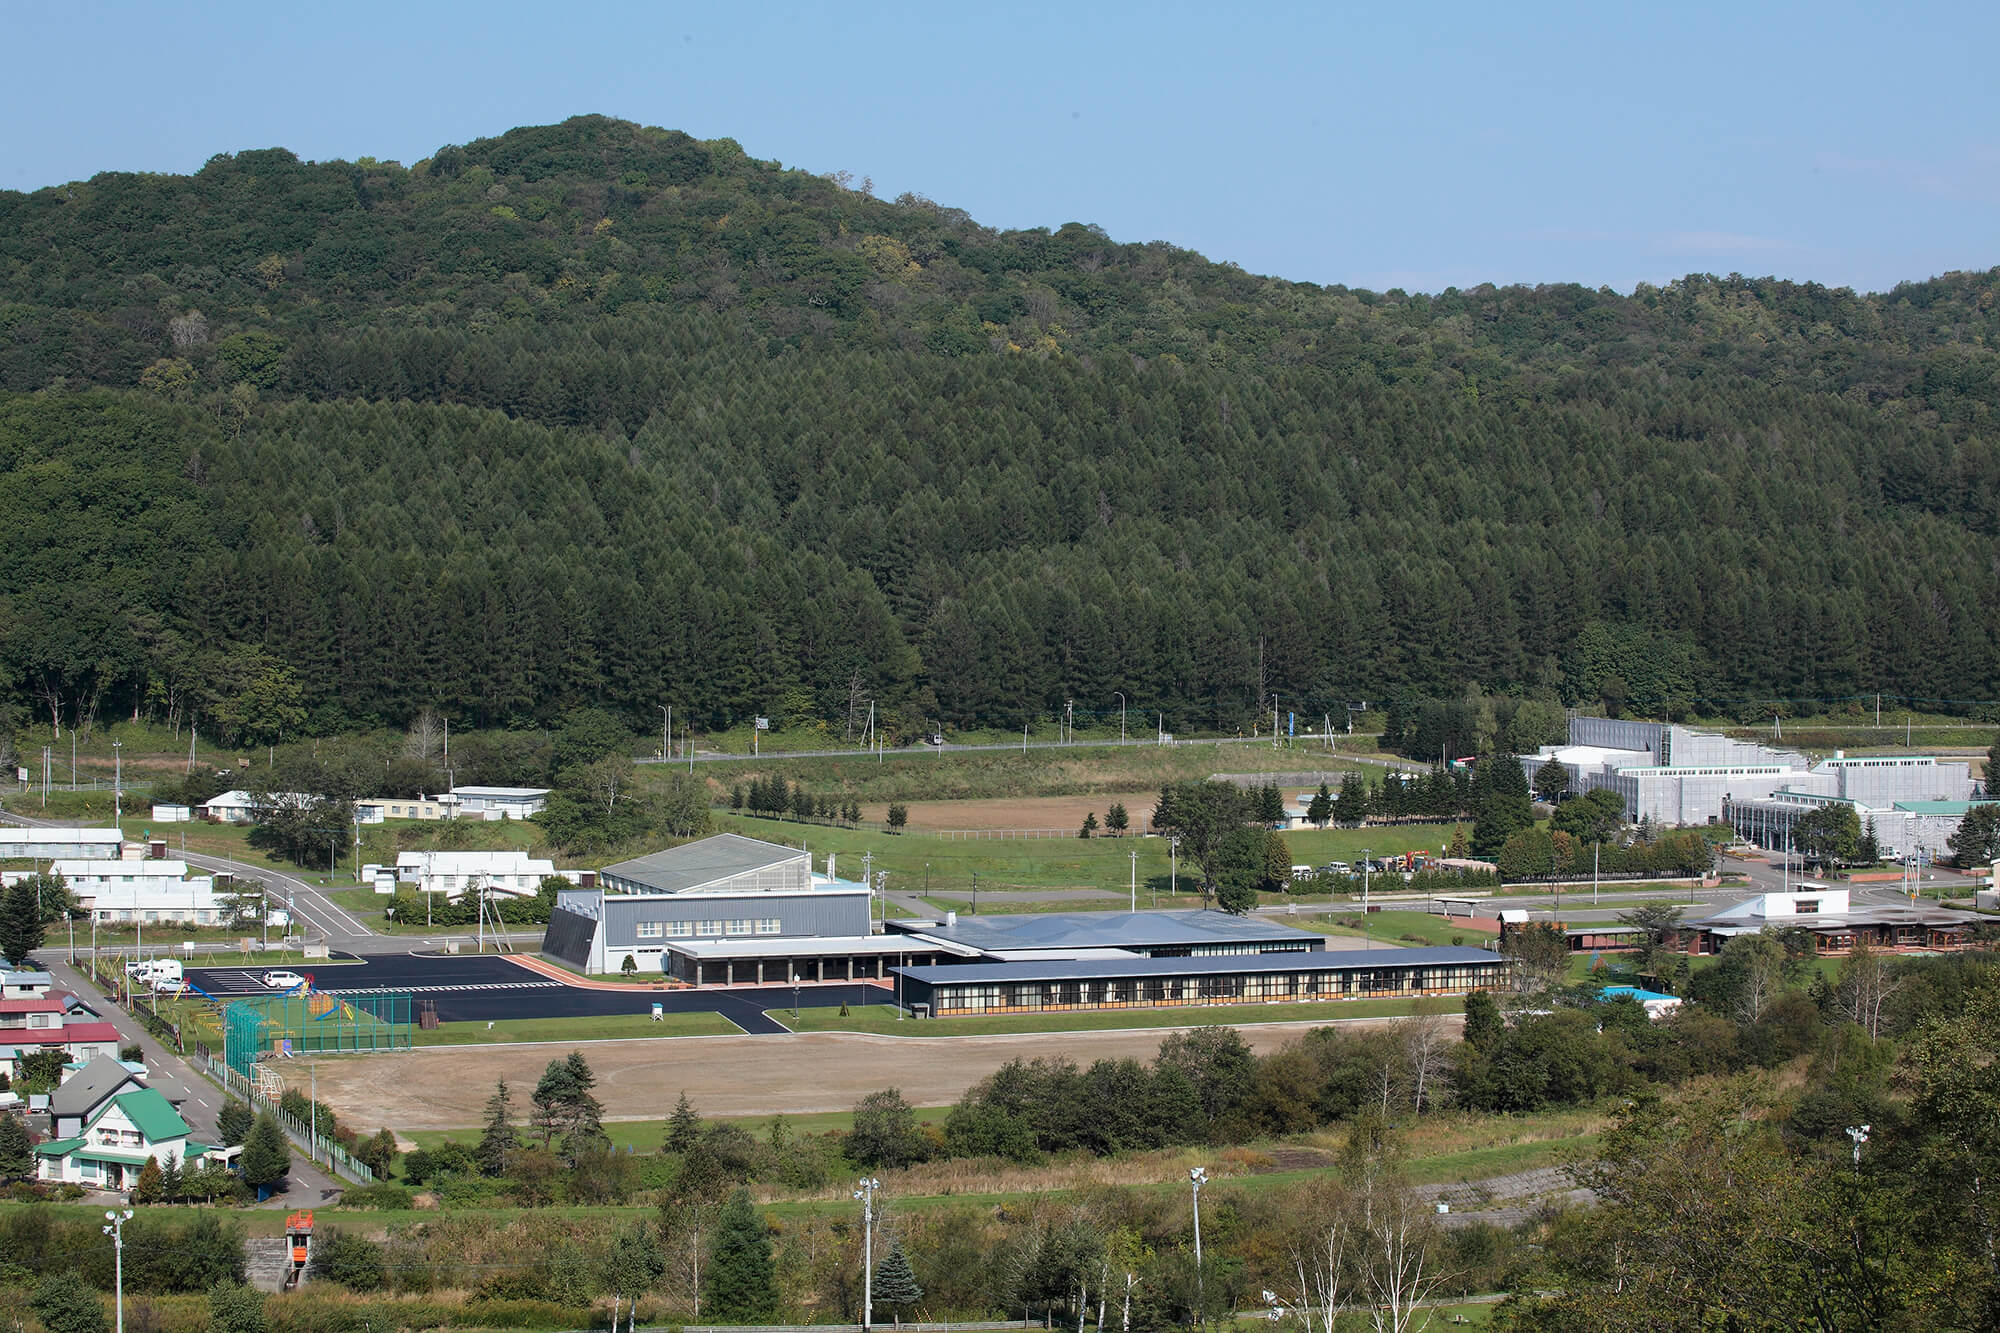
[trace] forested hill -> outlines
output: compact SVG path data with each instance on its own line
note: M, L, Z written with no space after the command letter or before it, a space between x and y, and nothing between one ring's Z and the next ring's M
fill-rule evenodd
M1970 701L1996 693L2000 272L1945 277L1876 296L1768 281L1700 277L1625 297L1571 286L1380 294L1258 278L1169 245L1116 243L1092 227L998 233L951 209L753 160L734 144L589 117L443 149L423 163L303 163L280 149L219 156L193 177L113 175L0 200L0 689L19 711L190 710L239 729L287 671L314 730L401 719L431 704L470 724L527 724L594 702L643 720L670 698L711 728L758 710L838 719L870 697L912 728L924 716L1012 725L1062 706L1114 707L1113 692L1184 727L1246 719L1273 690L1304 711L1481 686L1580 700L1614 689L1642 702L1888 692Z

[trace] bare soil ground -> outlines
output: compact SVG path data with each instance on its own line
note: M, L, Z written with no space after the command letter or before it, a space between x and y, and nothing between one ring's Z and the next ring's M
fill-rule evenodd
M1125 805L1135 833L1143 827L1158 798L1158 790L1137 792L1051 797L1002 798L906 802L910 831L993 829L1056 829L1074 831L1080 827L1086 813L1096 813L1101 828L1107 808L1117 802ZM887 804L863 805L863 820L878 822L886 820Z
M1151 1059L1165 1033L1157 1028L926 1039L841 1034L629 1040L578 1044L598 1077L597 1091L609 1119L661 1118L669 1114L682 1090L706 1115L745 1116L850 1110L867 1093L896 1086L913 1105L951 1104L974 1084L1011 1059L1062 1055L1084 1065L1101 1058ZM497 1080L505 1077L521 1110L547 1063L568 1053L568 1043L503 1047L433 1047L392 1054L326 1058L317 1062L317 1096L351 1125L389 1126L403 1132L476 1127ZM1253 1050L1269 1051L1323 1023L1247 1025L1239 1030Z

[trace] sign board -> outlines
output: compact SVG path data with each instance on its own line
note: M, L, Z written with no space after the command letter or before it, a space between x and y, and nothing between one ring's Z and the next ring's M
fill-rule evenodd
M21 766L17 768L17 780L24 784L29 781L29 769L25 766Z
M755 718L754 726L756 730L766 730L770 729L769 718L760 716Z

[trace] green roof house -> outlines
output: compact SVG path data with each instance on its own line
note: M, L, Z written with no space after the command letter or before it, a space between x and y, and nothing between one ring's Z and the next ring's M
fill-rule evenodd
M108 1099L91 1114L79 1134L37 1145L38 1179L119 1192L131 1188L148 1158L157 1158L163 1168L170 1159L199 1159L208 1147L190 1141L190 1127L157 1090L137 1088Z

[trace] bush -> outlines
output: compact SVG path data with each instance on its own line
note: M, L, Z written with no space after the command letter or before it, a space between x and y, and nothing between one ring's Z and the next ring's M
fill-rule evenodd
M414 1205L411 1190L387 1181L379 1181L364 1187L356 1187L345 1190L337 1202L341 1208L388 1210L408 1210Z
M356 1292L375 1291L383 1285L387 1273L381 1246L363 1237L343 1232L337 1228L331 1228L315 1239L310 1273L315 1279L336 1283Z

